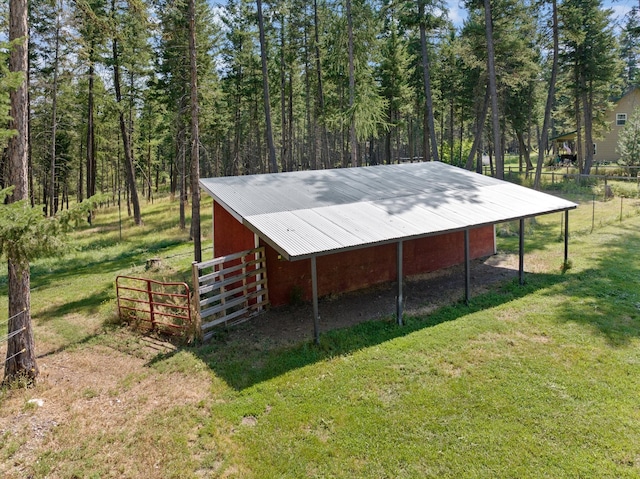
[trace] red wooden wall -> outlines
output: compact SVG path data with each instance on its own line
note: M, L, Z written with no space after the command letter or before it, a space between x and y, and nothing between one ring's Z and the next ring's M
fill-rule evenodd
M396 280L396 244L387 244L317 257L318 293L321 297L329 294L352 291L373 285ZM403 271L406 276L433 271L464 262L464 232L457 232L413 240L403 241ZM311 269L310 260L290 261L278 258L278 253L260 239L260 246L264 245L266 250L269 297L272 305L288 304L292 298L307 300L311 300ZM215 202L214 211L214 256L221 256L252 248L255 244L254 235L223 208ZM495 250L493 225L470 230L470 258L477 258L493 254Z

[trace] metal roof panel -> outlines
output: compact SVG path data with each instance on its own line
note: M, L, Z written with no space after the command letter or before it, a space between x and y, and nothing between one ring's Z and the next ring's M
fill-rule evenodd
M430 235L575 208L576 204L557 197L438 162L428 162L355 168L202 179L201 186L228 211L262 237L288 259L296 259L377 244Z

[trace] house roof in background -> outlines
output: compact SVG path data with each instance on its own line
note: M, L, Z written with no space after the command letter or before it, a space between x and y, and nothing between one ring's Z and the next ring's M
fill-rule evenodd
M320 170L200 179L200 184L215 200L239 221L261 237L289 261L353 249L457 231L533 216L572 209L578 205L561 198L438 162L425 162L340 169Z

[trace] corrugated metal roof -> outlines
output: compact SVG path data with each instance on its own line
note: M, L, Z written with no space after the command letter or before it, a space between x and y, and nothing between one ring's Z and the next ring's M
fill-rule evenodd
M575 203L544 193L438 162L426 162L341 169L200 179L201 186L230 213L266 241L287 259L292 260L379 244L454 231L576 208Z

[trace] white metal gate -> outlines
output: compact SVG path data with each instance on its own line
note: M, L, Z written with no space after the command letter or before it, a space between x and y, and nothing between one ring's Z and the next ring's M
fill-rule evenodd
M195 303L200 320L203 339L208 341L212 336L214 327L223 323L227 325L235 324L245 321L263 310L269 303L268 295L265 251L263 246L199 263L193 262L193 275L195 298Z

